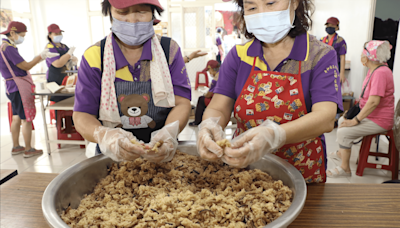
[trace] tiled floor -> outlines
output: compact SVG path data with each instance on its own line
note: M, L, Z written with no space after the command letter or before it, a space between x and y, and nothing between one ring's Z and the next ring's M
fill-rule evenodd
M42 120L38 101L37 104L37 116L34 121L35 130L33 133L33 146L44 150L44 155L30 158L25 158L21 155L12 156L10 152L12 148L12 144L7 115L7 107L5 102L0 105L1 119L0 123L1 131L1 144L0 165L1 169L16 169L20 172L31 172L60 173L69 167L82 161L89 157L93 156L94 152L94 144L89 145L88 150L82 149L75 145L62 145L62 149L58 149L56 144L51 145L52 154L48 155L45 144ZM355 175L357 155L359 150L360 145L355 145L352 150L351 161L352 177L346 178L338 178L336 179L328 178L328 183L380 183L391 179L391 172L381 170L369 169L365 169L364 176L360 177ZM184 141L191 140L196 141L197 127L191 127L187 126L179 136L179 140ZM328 151L334 151L339 148L335 142L336 138L336 129L333 132L326 134L326 139ZM54 125L49 125L49 134L51 138L56 138L56 129ZM333 168L341 164L337 161L332 161L328 158L328 169ZM234 126L229 126L226 130L227 138L231 138L234 130ZM194 98L192 103L196 104L198 96L205 91L193 91ZM385 151L387 147L387 142L380 142L380 151ZM21 145L24 145L22 134L20 138ZM378 163L388 162L381 158ZM47 112L47 118L50 118ZM370 159L376 159L371 157Z

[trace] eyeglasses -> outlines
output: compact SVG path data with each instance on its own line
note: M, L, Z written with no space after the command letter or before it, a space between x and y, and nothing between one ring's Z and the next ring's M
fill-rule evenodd
M366 47L366 46L368 43L367 41L364 45L364 49L366 50L369 55L370 53Z

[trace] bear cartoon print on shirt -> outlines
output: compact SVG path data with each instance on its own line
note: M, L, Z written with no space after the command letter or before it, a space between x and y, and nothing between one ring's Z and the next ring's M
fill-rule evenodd
M148 103L151 97L145 93L140 95L136 94L127 95L121 94L118 98L118 102L120 103L122 115L121 117L122 127L124 129L138 129L150 127L151 128L155 128L156 122L150 117L146 115L148 111Z

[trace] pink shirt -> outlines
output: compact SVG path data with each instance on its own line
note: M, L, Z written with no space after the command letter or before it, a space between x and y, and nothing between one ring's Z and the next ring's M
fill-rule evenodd
M366 88L363 98L360 97L360 108L362 109L368 101L369 96L380 96L381 98L379 105L376 108L367 118L380 126L385 129L388 130L392 129L394 122L394 83L393 74L389 67L384 66L374 71L369 84ZM369 71L367 76L364 81L362 89L363 89L368 81L371 72Z

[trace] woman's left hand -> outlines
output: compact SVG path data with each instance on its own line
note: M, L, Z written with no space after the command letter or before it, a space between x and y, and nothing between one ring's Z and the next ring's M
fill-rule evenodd
M207 55L209 53L203 52L200 50L198 50L193 52L189 55L190 60L192 60L199 57Z
M267 119L265 122L257 127L251 129L247 131L232 141L232 147L226 147L224 151L225 155L221 158L224 162L232 166L240 168L245 168L250 164L259 160L264 155L270 153L284 145L286 141L286 133L284 129L275 123Z
M356 119L354 118L350 120L349 119L345 119L341 124L339 127L339 128L346 127L350 127L358 125L358 123Z
M152 162L166 162L171 161L175 153L178 146L178 142L177 137L179 133L179 120L169 124L165 126L161 129L152 133L151 142L146 146L152 149L157 142L162 142L162 145L159 147L157 152L153 151L150 151L142 156L148 160Z

